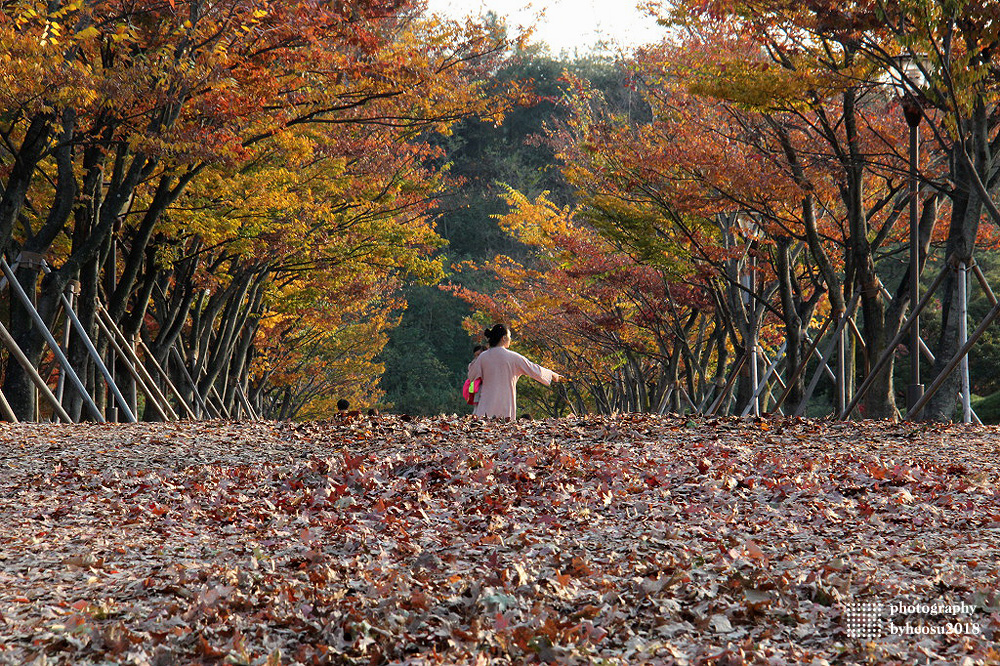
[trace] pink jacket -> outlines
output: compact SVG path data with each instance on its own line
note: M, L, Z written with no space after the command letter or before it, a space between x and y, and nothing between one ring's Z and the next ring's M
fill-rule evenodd
M516 386L518 378L524 374L548 386L556 373L530 361L520 354L498 346L484 351L473 361L468 370L468 379L473 380L481 377L480 400L474 411L474 415L500 417L512 419L516 418Z

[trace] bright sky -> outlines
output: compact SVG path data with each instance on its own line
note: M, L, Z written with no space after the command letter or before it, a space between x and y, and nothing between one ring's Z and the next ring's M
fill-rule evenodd
M655 20L635 7L638 0L505 0L428 0L428 11L454 18L463 18L469 15L478 16L491 11L506 18L508 25L515 29L519 26L535 26L533 41L546 43L553 55L559 55L564 51L571 57L575 52L582 56L593 50L603 48L630 50L635 47L661 39L665 30L657 26Z

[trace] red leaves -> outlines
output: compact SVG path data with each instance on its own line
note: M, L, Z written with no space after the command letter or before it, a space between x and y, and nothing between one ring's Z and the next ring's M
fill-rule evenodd
M763 562L767 562L767 557L757 544L753 540L748 540L745 545L745 550L748 557L753 560L757 560Z
M994 490L1000 473L985 430L954 428L925 445L910 426L769 421L770 431L737 420L685 421L631 415L619 418L503 423L464 419L359 419L328 424L174 424L106 427L33 425L0 429L8 445L0 504L6 529L0 547L0 638L3 660L96 663L124 658L175 663L322 663L335 655L343 663L423 661L611 662L795 663L918 660L917 643L866 644L845 640L839 605L854 600L991 600L999 583L993 534L1000 508ZM986 661L996 628L983 613L965 619L990 632L961 642L942 637L924 645L952 664L967 657Z

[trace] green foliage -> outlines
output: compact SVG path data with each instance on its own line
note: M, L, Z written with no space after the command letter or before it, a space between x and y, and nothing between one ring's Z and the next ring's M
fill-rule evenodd
M499 81L527 80L532 82L533 100L508 112L500 126L470 118L456 125L451 135L437 139L450 173L460 183L441 201L436 230L449 244L439 254L446 266L461 261L488 261L500 254L525 259L529 251L499 227L495 216L509 212L504 196L509 186L533 198L544 191L559 205L571 203L575 194L562 176L554 150L542 139L545 128L564 119L567 110L561 104L567 84L562 78L566 70L589 79L595 88L604 92L608 104L629 114L649 115L648 108L627 85L627 72L606 60L590 59L567 62L522 52L513 64L498 74ZM462 320L472 313L465 303L433 287L413 286L406 292L409 303L381 358L386 367L381 384L388 410L409 414L468 413L472 410L460 396L474 341L462 328ZM471 272L450 276L452 281L484 293L492 293L496 287L480 274Z
M972 407L976 414L984 424L996 424L1000 423L1000 391L998 391L983 397L973 394L973 398Z
M386 368L381 381L386 403L395 412L417 415L432 415L442 413L469 413L471 408L460 395L471 353L472 344L461 326L462 319L468 314L464 304L435 288L426 286L412 286L407 291L408 308L404 313L400 324L394 329L382 358Z
M996 393L1000 391L1000 327L995 323L984 332L970 354L970 379L972 386L972 394L996 398ZM968 330L971 335L985 318L992 306L974 276L970 273L969 323ZM1000 284L1000 254L995 250L977 252L976 259L988 282L996 293ZM984 422L987 422L983 414L978 414ZM1000 417L989 422L1000 422Z
M972 396L985 396L980 400L990 400L1000 389L1000 327L995 323L982 334L969 355L969 370ZM969 272L968 331L970 336L986 317L992 305L973 274ZM932 300L921 320L921 334L926 343L933 349L941 335L941 306L938 300ZM995 293L1000 283L1000 254L995 250L979 250L976 255L977 262ZM909 357L901 362L897 361L895 371L897 392L901 395L909 381ZM923 289L928 288L940 269L940 263L927 265L922 276ZM930 364L924 358L923 362L924 373L929 373ZM922 378L926 386L933 378L925 374ZM974 404L973 408L985 423L986 419ZM983 408L991 409L988 401ZM989 422L1000 422L999 418ZM897 269L898 274L902 274L901 269Z

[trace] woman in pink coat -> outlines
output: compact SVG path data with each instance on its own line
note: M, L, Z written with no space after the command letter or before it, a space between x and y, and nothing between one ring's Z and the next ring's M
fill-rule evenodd
M552 382L557 382L563 379L561 375L530 361L520 354L509 350L512 335L504 324L497 324L483 333L489 342L489 348L478 356L468 368L468 380L482 379L479 401L474 410L475 415L507 418L512 419L516 418L516 386L518 378L524 374L547 386Z

